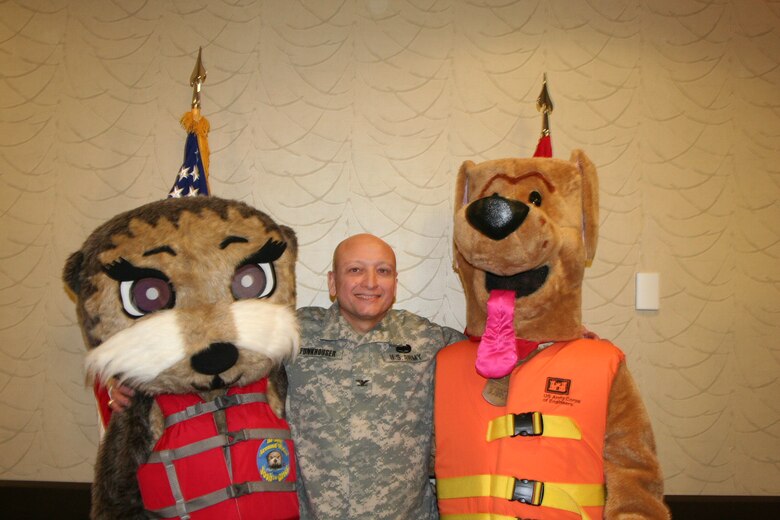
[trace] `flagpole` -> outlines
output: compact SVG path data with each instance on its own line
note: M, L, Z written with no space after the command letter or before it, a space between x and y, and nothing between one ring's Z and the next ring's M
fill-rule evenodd
M193 89L191 108L192 115L194 120L197 121L200 119L201 98L201 92L202 84L206 81L207 73L203 65L202 58L202 47L199 47L196 63L190 77L190 85Z
M205 82L207 72L203 64L202 55L202 48L199 47L196 63L190 77L190 84L192 88L191 109L182 115L180 123L187 132L187 139L185 143L185 159L168 196L174 198L185 196L210 195L209 180L209 149L207 136L210 129L210 123L201 113L201 102L202 86Z
M552 112L554 107L548 91L546 73L543 74L543 84L542 89L537 99L536 107L538 111L542 112L543 117L541 134L533 157L552 157L552 149L550 131L550 125L549 116Z

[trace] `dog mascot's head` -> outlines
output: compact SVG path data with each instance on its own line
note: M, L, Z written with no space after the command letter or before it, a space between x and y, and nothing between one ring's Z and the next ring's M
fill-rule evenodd
M467 328L469 335L480 336L485 333L492 301L500 294L505 318L511 320L516 337L538 342L574 339L582 336L581 309L581 291L584 268L594 257L598 231L598 187L595 167L582 151L573 151L569 161L550 158L502 159L475 164L467 160L459 170L455 200L454 233L455 261L467 299Z

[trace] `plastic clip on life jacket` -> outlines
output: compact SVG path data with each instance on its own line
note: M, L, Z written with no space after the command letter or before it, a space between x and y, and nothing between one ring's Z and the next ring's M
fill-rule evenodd
M298 504L295 489L295 464L293 447L287 422L275 416L266 400L267 379L246 386L229 389L228 394L205 403L197 394L156 396L156 400L165 417L165 430L146 463L140 466L137 474L145 509L154 518L180 518L186 520L214 519L227 520L246 518L298 519ZM224 410L225 421L215 421L214 414Z

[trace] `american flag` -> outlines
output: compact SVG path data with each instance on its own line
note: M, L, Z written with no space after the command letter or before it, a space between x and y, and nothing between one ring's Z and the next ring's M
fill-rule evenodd
M206 173L202 158L197 134L193 132L188 132L185 147L183 163L177 175L175 182L168 195L169 198L177 198L187 196L209 195L209 191Z

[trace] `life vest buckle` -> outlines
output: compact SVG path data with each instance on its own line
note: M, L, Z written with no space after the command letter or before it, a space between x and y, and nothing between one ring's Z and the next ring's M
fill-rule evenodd
M510 500L514 501L518 501L524 504L539 506L541 505L544 493L544 483L539 481L524 479L515 479L513 492Z
M525 412L527 413L513 414L513 433L510 437L523 436L538 436L542 435L544 429L542 415L540 412Z
M238 395L220 395L213 400L216 410L222 410L227 408L233 406L240 404Z
M246 441L250 439L248 432L244 429L236 431L228 432L226 434L228 441L227 446L232 446L240 442Z
M240 497L248 494L251 492L249 482L244 482L231 485L225 488L228 497L232 499Z

